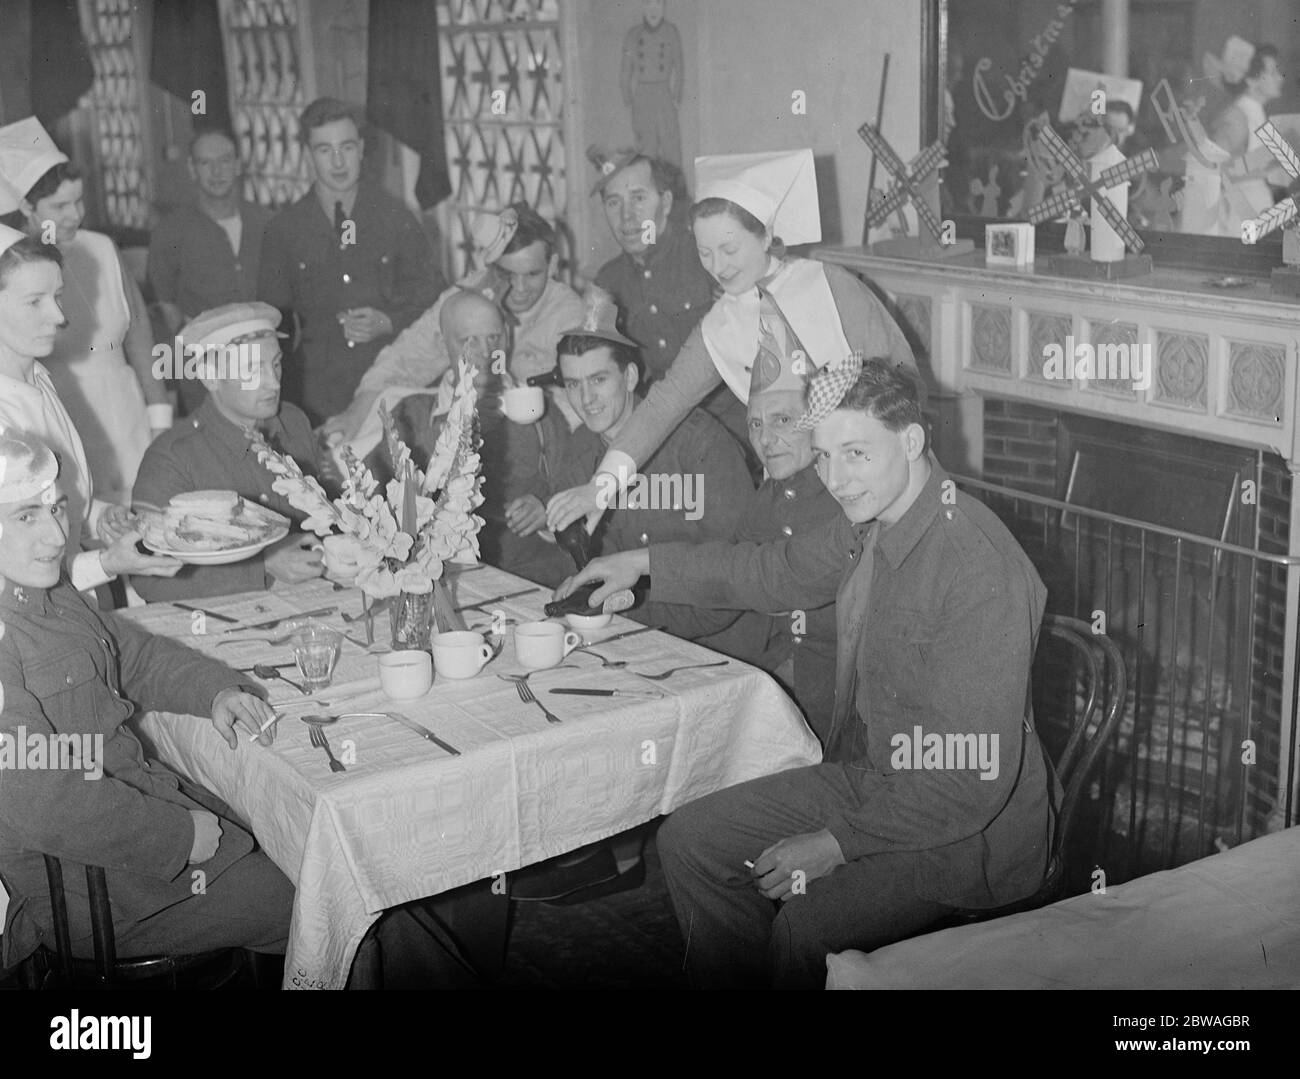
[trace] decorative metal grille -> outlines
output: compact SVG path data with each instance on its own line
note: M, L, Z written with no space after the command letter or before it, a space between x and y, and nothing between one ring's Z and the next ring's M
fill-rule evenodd
M268 208L279 208L299 198L312 184L309 164L298 137L298 116L309 100L301 49L302 28L298 0L222 0L220 11L231 97L232 121L244 170L244 197Z
M569 246L561 218L566 204L561 31L558 0L438 0L446 146L452 189L449 236L454 274L459 276L469 268L473 248L467 227L476 212L502 209L511 202L525 201L556 226L561 238L561 262L566 265Z
M84 0L79 11L94 70L94 80L88 97L93 120L95 149L107 224L140 228L146 227L149 215L149 179L143 127L144 112L134 35L136 20L131 0Z

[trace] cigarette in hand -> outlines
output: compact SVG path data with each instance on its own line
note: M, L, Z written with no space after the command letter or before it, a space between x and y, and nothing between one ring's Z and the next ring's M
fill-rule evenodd
M250 736L248 741L255 742L281 718L280 714L276 713L262 725L256 733Z
M755 863L749 860L745 860L743 864L748 868L752 870L755 868Z

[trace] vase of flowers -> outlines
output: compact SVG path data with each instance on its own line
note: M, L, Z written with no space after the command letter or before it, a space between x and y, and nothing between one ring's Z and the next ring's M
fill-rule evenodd
M476 396L472 367L462 359L454 395L425 472L415 466L386 409L381 414L394 475L381 494L372 472L347 448L341 496L332 500L292 459L272 449L259 434L252 437L259 461L276 476L272 488L307 516L302 526L323 537L336 531L359 540L357 584L372 603L389 600L394 648L428 648L433 625L440 631L465 627L452 608L444 577L445 563L467 552L478 556L477 532L484 522L472 511L482 504L480 462L474 421Z

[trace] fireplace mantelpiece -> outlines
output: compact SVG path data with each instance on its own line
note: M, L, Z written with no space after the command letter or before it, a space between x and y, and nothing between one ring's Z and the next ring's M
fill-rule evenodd
M936 452L950 471L983 477L985 399L997 399L1090 416L1276 453L1294 477L1300 469L1300 383L1297 379L1300 302L1271 294L1267 279L1236 290L1211 286L1209 272L1158 270L1145 278L1114 282L1059 278L1046 272L985 267L982 252L938 262L875 256L860 248L821 248L816 255L858 273L886 295L930 376ZM1115 381L1092 383L1044 378L1044 348L1055 345L1065 348L1070 337L1075 344L1144 346L1151 363L1150 385L1143 390ZM1300 602L1300 497L1291 497L1289 509L1283 656L1280 746L1293 746Z

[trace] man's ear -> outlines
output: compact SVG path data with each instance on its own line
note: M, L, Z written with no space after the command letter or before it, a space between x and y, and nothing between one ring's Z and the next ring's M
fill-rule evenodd
M661 200L662 214L666 220L671 214L674 202L673 193L671 190L666 190L660 196Z
M909 425L902 433L906 455L909 461L916 461L924 455L926 446L926 429L920 424L914 423Z
M548 262L548 278L555 279L558 271L558 252L553 252Z
M624 372L625 384L629 393L635 392L640 380L640 374L636 363L629 363Z

